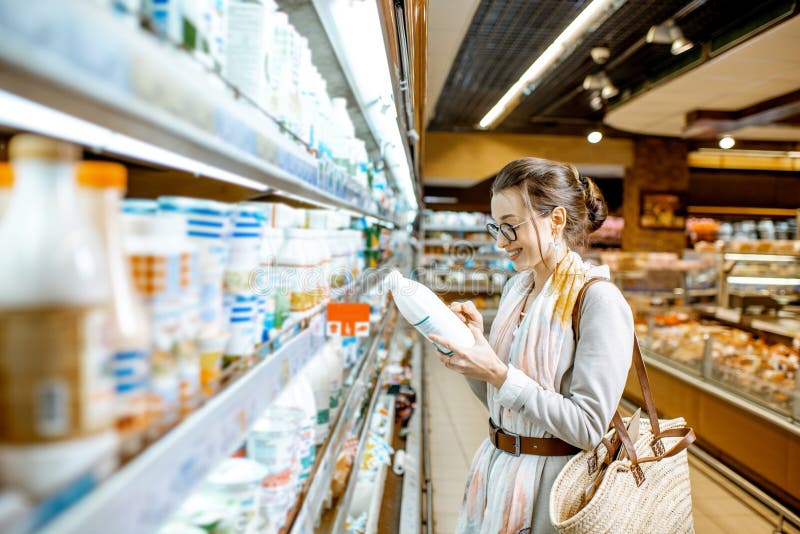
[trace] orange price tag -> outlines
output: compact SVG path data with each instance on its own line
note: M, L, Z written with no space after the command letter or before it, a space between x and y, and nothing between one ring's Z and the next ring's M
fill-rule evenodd
M329 303L327 307L327 331L328 335L348 337L367 337L369 334L369 328L370 306L366 303Z

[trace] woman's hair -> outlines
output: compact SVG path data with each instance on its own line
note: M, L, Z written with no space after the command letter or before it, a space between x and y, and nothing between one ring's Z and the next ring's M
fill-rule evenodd
M580 175L574 165L538 158L521 158L508 163L496 176L491 189L492 195L516 187L521 191L523 199L530 210L539 215L547 215L560 206L565 208L567 215L563 234L566 244L573 250L586 244L588 235L598 229L607 218L607 209L604 198L599 188L592 179Z

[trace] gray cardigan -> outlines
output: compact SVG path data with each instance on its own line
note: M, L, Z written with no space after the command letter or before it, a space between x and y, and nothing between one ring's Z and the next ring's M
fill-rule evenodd
M631 310L618 288L610 283L598 283L587 289L581 310L580 323L580 338L575 346L572 341L572 327L569 325L569 342L565 341L559 363L557 376L561 377L559 392L546 391L522 371L510 365L507 379L499 390L481 381L468 379L470 388L487 407L487 393L493 395L493 405L509 409L546 428L547 435L557 437L584 450L592 448L597 445L607 429L621 397L631 362L634 329ZM549 519L549 494L556 477L570 457L546 457L537 485L533 533L555 532ZM507 288L515 285L508 282Z

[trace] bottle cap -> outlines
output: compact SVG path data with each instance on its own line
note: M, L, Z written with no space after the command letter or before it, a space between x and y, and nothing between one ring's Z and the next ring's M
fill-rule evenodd
M0 162L0 187L5 187L7 188L13 186L13 172L10 164L5 162Z
M20 134L14 136L9 143L9 155L11 160L27 158L74 161L80 157L81 151L79 147L73 144L58 140L38 135L30 134Z
M98 188L112 188L125 189L127 185L127 170L123 165L111 162L87 161L83 161L78 165L77 174L78 183L83 187Z

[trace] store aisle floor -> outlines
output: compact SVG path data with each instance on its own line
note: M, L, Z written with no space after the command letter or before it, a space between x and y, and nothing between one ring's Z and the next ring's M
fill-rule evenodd
M431 473L433 488L434 534L448 534L454 532L469 467L474 453L487 434L487 411L472 393L462 377L446 369L439 361L434 349L429 346L426 350L425 374L428 391L428 414ZM698 534L769 534L775 531L773 515L759 503L690 455L690 461L695 529ZM784 525L784 533L796 533L800 532Z

